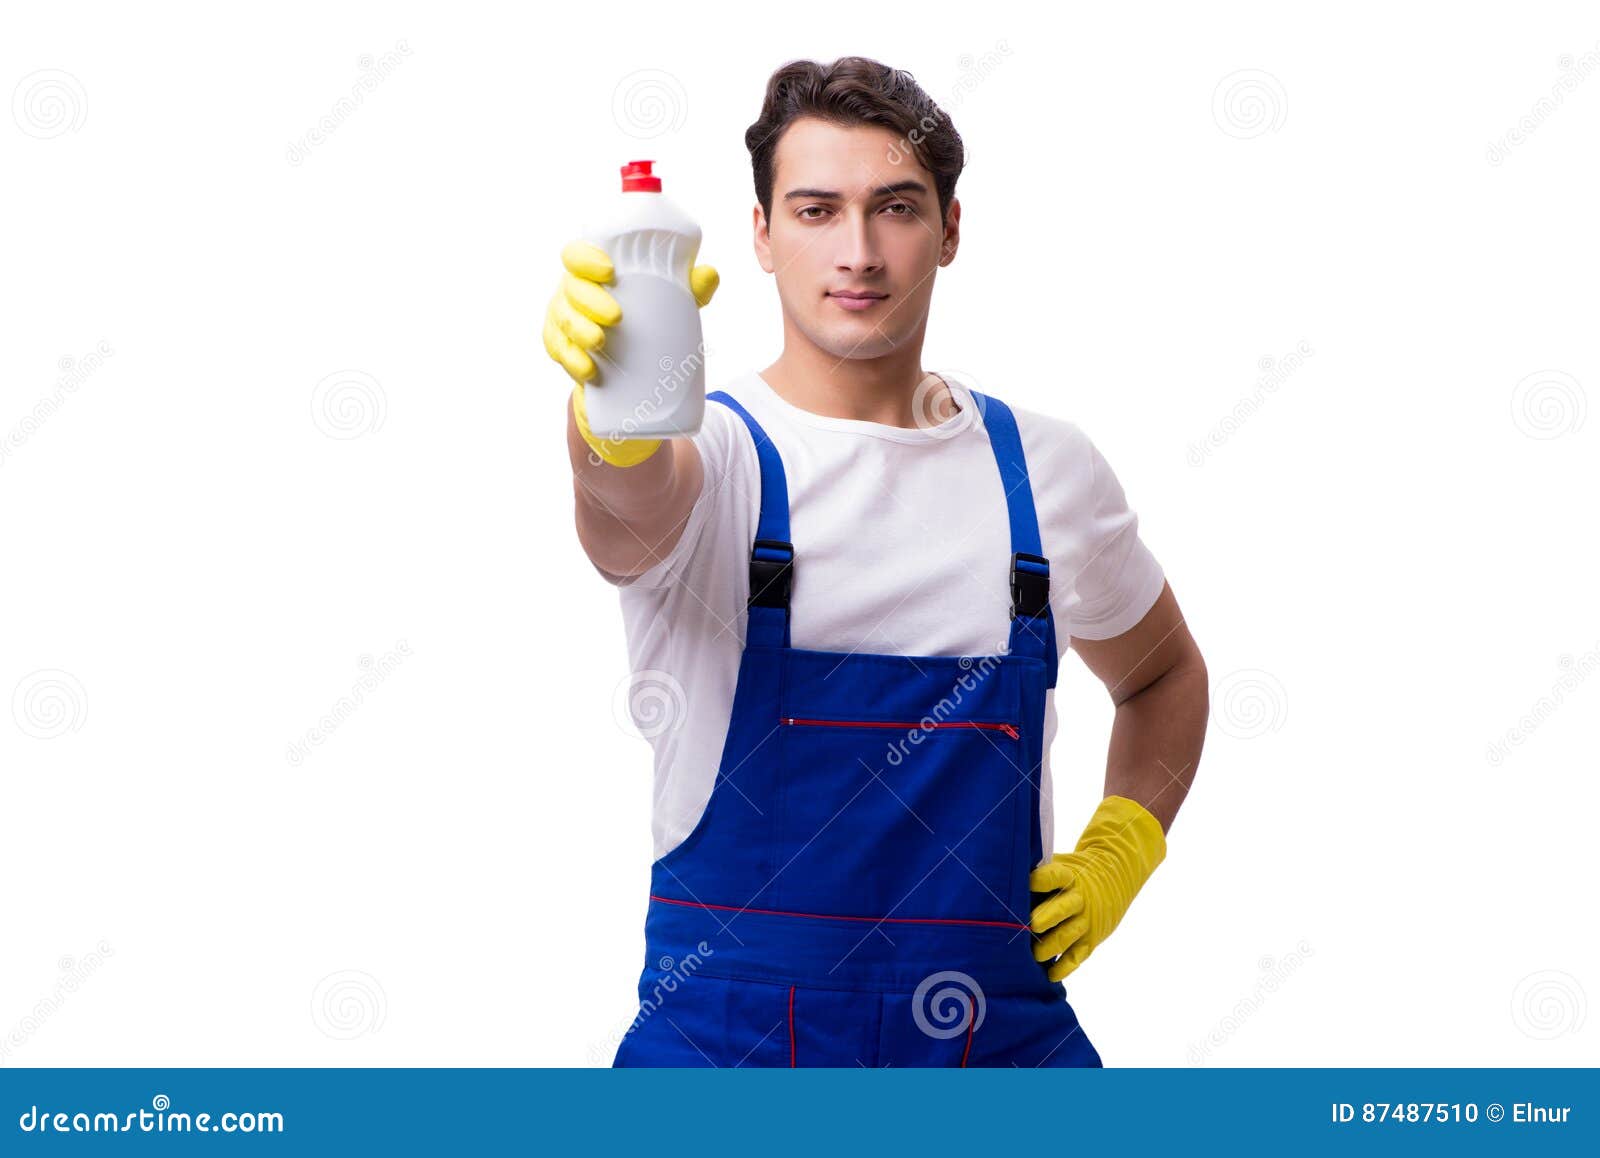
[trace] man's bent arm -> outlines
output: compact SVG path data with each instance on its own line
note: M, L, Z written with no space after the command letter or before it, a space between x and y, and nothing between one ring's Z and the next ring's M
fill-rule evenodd
M579 433L570 398L567 407L567 439L574 477L575 517L579 540L591 561L601 570L616 576L640 575L671 551L679 539L701 489L703 469L699 450L689 437L666 438L662 447L642 462L630 467L618 467L600 460Z
M1201 653L1186 626L1170 585L1164 585L1161 596L1136 626L1109 640L1072 639L1072 645L1087 666L1104 683L1116 707L1107 759L1105 794L1127 797L1144 806L1168 830L1193 781L1202 750L1209 711L1208 675Z

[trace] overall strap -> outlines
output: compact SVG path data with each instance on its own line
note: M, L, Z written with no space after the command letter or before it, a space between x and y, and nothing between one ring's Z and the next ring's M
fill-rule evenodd
M1049 600L1049 563L1042 553L1041 538L1028 470L1015 416L1002 401L975 391L971 392L987 429L1003 485L1008 509L1012 555L1010 569L1011 613L1009 653L1042 659L1047 667L1046 687L1055 687L1058 661L1055 631Z
M749 597L747 605L747 646L790 647L789 608L792 580L793 545L789 540L789 507L785 473L779 453L761 426L740 403L723 391L708 392L706 398L724 404L738 415L749 428L757 451L760 473L759 517L749 563Z

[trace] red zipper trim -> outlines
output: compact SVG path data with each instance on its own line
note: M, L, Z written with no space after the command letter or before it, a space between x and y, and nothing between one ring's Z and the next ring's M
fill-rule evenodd
M779 723L787 725L813 725L928 730L938 728L968 728L992 730L1003 732L1011 739L1019 739L1019 730L1014 724L970 721L945 721L926 723L918 721L870 721L781 717Z

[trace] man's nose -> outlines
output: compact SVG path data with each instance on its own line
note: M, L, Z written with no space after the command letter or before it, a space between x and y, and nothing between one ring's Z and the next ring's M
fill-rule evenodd
M836 267L841 271L847 271L860 276L877 272L883 266L883 259L867 217L863 212L856 210L846 214L839 250L836 255Z

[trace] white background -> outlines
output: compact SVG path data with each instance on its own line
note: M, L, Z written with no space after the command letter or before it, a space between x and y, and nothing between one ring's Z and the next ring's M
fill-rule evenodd
M1600 651L1594 508L1600 465L1597 213L1600 15L1581 2L1413 13L1370 3L1293 16L1270 4L1099 10L968 4L802 8L614 3L592 10L296 4L240 13L64 4L8 10L0 40L0 231L0 606L0 1065L603 1065L634 1011L650 850L648 745L627 731L627 668L616 599L576 543L563 423L567 384L538 341L560 248L629 158L656 158L671 196L697 216L724 284L705 317L713 383L773 360L781 338L776 292L750 252L750 169L742 141L771 70L788 59L864 53L911 71L953 118L969 147L960 256L939 278L924 360L1006 400L1079 422L1116 467L1214 678L1212 726L1195 788L1171 832L1169 856L1112 939L1067 984L1070 998L1108 1065L1593 1065L1600 1062L1593 856ZM1111 706L1075 658L1062 667L1056 831L1073 839L1099 799ZM285 755L386 652L411 652L298 764ZM290 152L389 52L398 63L320 143Z

